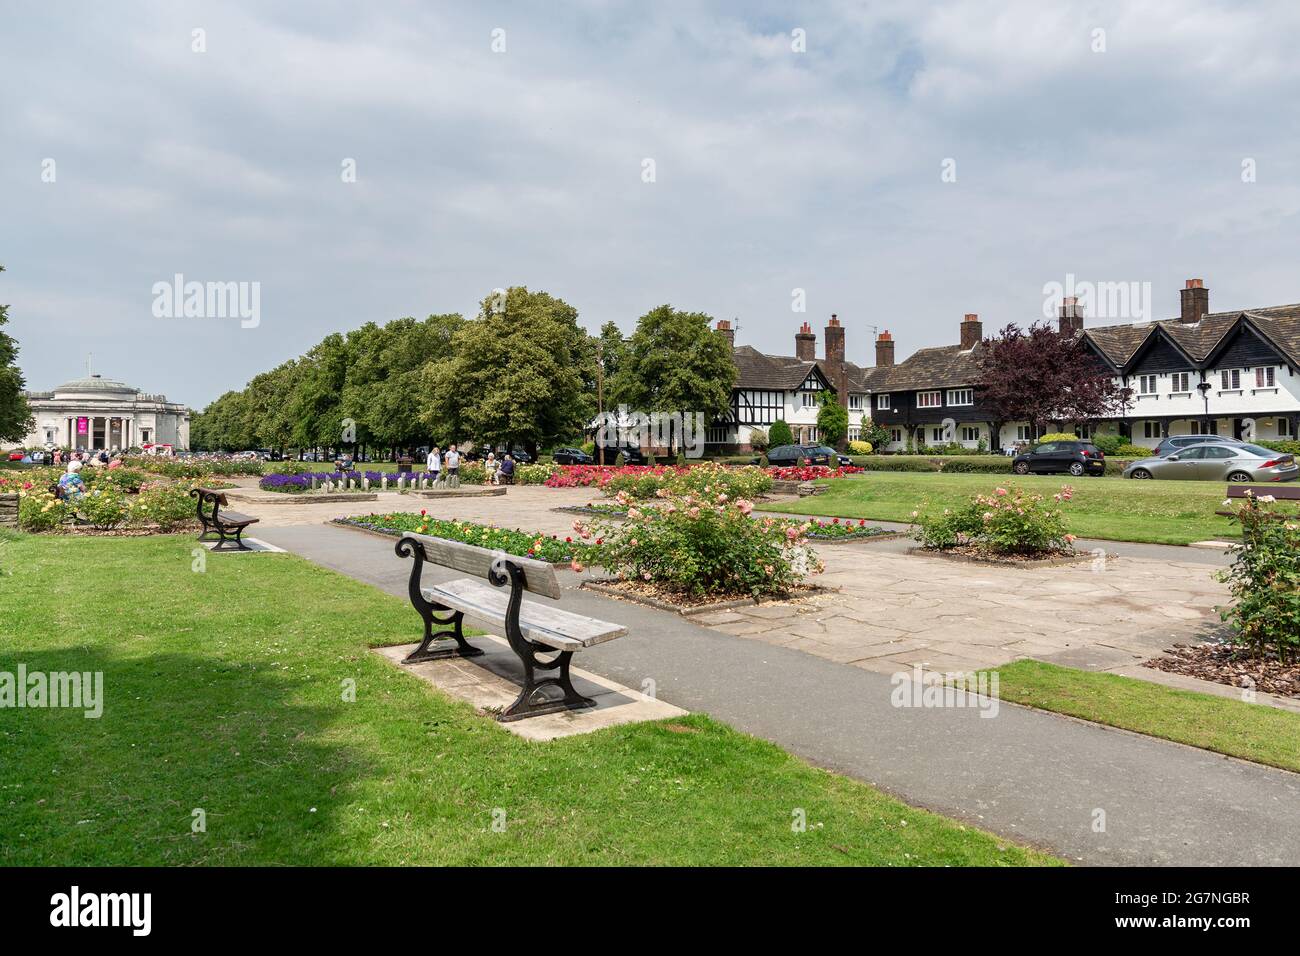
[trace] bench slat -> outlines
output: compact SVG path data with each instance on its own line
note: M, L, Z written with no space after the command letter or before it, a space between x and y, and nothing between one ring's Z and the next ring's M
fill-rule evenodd
M1226 495L1230 499L1245 498L1248 490L1256 497L1270 495L1279 500L1300 500L1300 486L1292 484L1284 484L1279 483L1265 485L1229 484Z
M555 599L561 598L561 591L553 567L548 563L527 558L507 555L495 550L411 532L402 535L418 541L423 545L427 560L432 563L486 579L493 562L499 557L505 557L524 570L526 590Z
M576 614L526 599L521 605L519 617L520 629L528 640L561 650L573 651L618 638L628 633L624 626ZM487 583L467 578L421 589L426 600L450 607L500 627L504 626L510 590L495 587Z
M249 524L258 522L260 519L240 513L228 511L221 511L217 516L217 522L221 524Z

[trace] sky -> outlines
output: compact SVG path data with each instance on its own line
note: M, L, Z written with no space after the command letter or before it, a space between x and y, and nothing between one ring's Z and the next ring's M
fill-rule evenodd
M840 2L296 3L0 2L0 265L0 288L29 389L48 390L92 370L197 408L334 333L410 315L475 312L492 289L522 284L566 299L591 331L611 319L630 334L638 317L662 302L738 322L737 342L786 355L803 320L820 334L831 312L846 326L848 359L871 366L876 332L892 332L900 360L919 347L956 343L962 314L979 313L986 332L1042 318L1069 283L1120 283L1134 292L1128 308L1085 307L1089 325L1175 316L1185 278L1204 278L1213 311L1300 301L1295 259L1300 235L1300 59L1294 56L1300 5L1292 2ZM250 308L233 317L205 300L189 312L160 291L181 281L238 284Z

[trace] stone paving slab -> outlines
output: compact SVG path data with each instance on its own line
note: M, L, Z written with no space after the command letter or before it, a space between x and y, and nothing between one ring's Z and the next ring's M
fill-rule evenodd
M419 645L409 644L375 648L376 653L449 695L467 701L481 713L505 709L518 697L523 677L521 665L506 641L490 634L472 637L473 644L486 652L483 656L472 658L455 658L404 665L400 661ZM634 690L616 682L576 668L571 668L570 673L574 686L582 695L596 700L596 707L533 717L500 725L520 737L535 741L547 741L625 724L685 716L687 711Z

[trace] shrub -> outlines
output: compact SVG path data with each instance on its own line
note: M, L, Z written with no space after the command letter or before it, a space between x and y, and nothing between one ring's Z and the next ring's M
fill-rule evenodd
M872 453L873 449L873 445L869 441L855 440L848 443L848 447L851 454L856 455L868 455Z
M190 485L170 482L146 484L132 500L129 511L132 524L157 524L162 531L166 532L196 520L195 500L189 495Z
M1073 433L1061 432L1063 433L1047 433L1038 439L1038 443L1043 443L1057 441L1080 441L1079 437Z
M707 499L690 495L673 495L665 492L658 508L630 507L623 522L597 521L589 525L578 519L573 526L584 541L593 541L586 558L622 578L653 583L668 590L696 596L784 593L822 566L803 536L810 525L796 525L776 518L750 519L751 503L745 499L728 499L722 494ZM632 499L624 494L620 503L631 504Z
M1242 527L1243 546L1236 550L1232 565L1217 576L1228 585L1234 600L1231 606L1221 611L1222 618L1231 624L1234 641L1249 648L1256 655L1274 654L1284 663L1294 660L1300 645L1300 516L1293 512L1284 516L1276 510L1273 497L1268 495L1256 497L1248 490L1245 500L1225 500L1224 506L1236 506L1236 519Z
M560 540L559 536L479 524L472 522L430 518L424 510L418 514L405 512L359 516L342 519L345 523L355 524L374 529L401 532L411 531L501 551L507 554L557 563L578 560L587 550L584 544L569 537Z
M19 491L19 526L24 530L36 533L58 530L62 524L70 515L70 508L66 503L58 500L43 485Z
M785 445L794 444L794 439L793 434L788 424L783 419L778 419L771 427L768 433L768 448Z
M1122 436L1116 435L1100 435L1093 438L1093 444L1108 457L1117 455L1119 448L1127 444Z
M998 487L989 495L975 495L964 505L955 509L945 507L942 512L913 512L913 520L917 528L913 535L927 549L942 550L969 545L998 554L1038 555L1072 550L1073 535L1068 533L1060 505L1072 499L1072 488L1066 485L1047 503L1042 495L1026 493L1017 488Z
M130 510L126 495L116 489L94 487L74 503L76 512L87 520L97 530L112 530L127 520Z
M1117 447L1113 454L1115 457L1126 458L1144 458L1151 457L1154 453L1153 449L1135 445L1130 443L1121 443ZM1109 456L1113 453L1106 452L1103 448L1104 453Z
M1290 440L1273 440L1263 441L1257 440L1254 443L1273 451L1300 456L1300 441Z
M749 446L756 452L763 452L769 445L769 439L768 432L761 428L751 426Z

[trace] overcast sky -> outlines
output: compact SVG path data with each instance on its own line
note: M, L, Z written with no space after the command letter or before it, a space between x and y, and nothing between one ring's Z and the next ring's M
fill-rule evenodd
M611 319L630 332L637 317L660 302L740 321L737 341L789 355L800 321L820 331L832 311L846 324L849 359L871 365L873 326L894 332L900 360L918 347L956 342L962 313L979 312L987 330L1040 317L1049 282L1150 282L1155 318L1176 314L1183 279L1204 277L1214 311L1300 301L1296 264L1300 161L1299 3L1153 2L791 3L121 3L0 0L0 265L0 301L7 302L29 388L41 390L93 370L197 408L336 331L434 311L470 314L493 287L524 284L569 300L590 330ZM259 283L259 324L218 317L156 318L153 285L181 273L186 281ZM794 289L805 289L807 313L794 312Z

